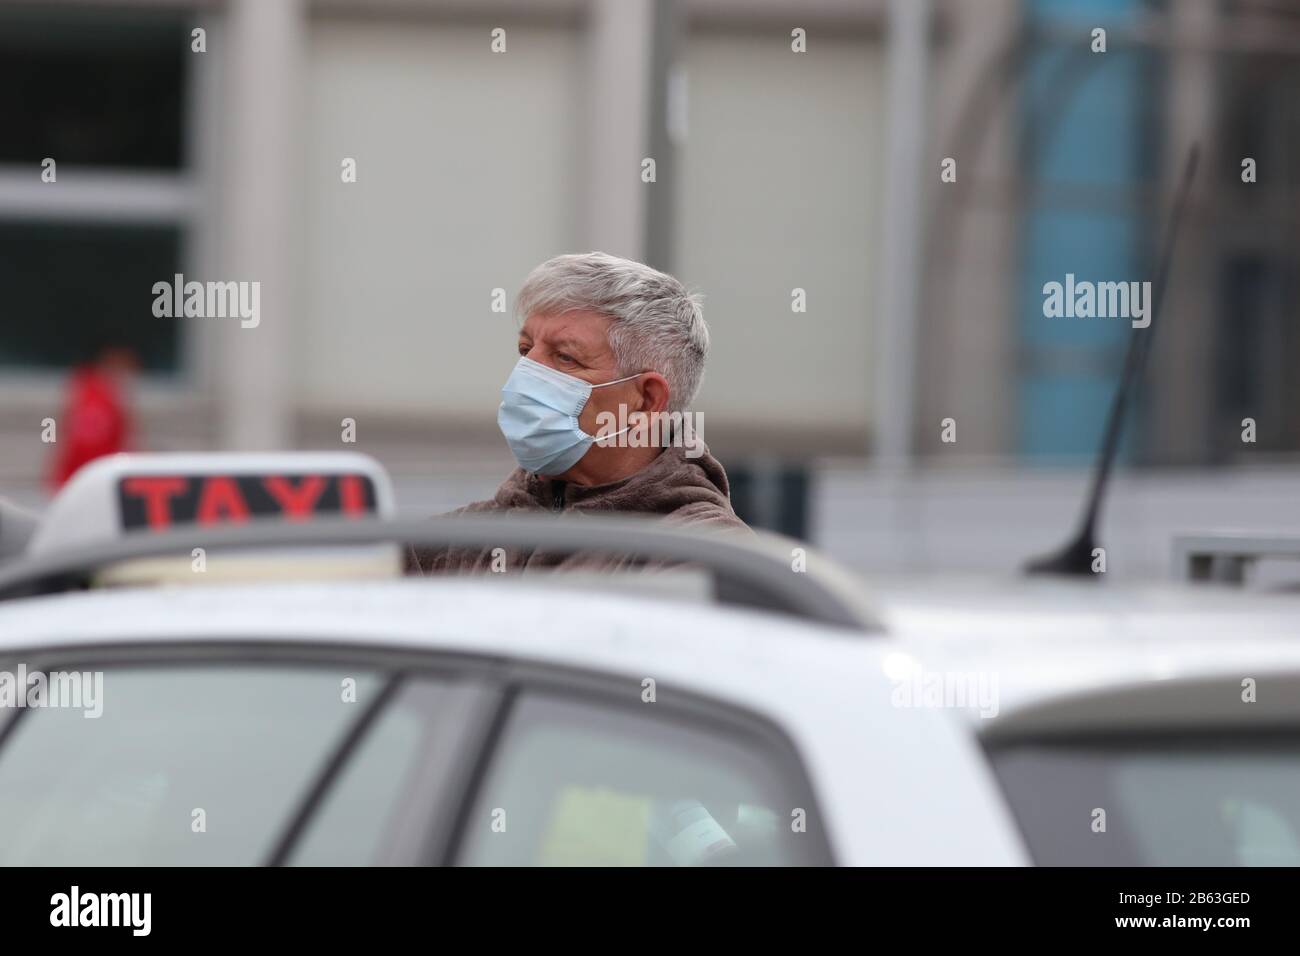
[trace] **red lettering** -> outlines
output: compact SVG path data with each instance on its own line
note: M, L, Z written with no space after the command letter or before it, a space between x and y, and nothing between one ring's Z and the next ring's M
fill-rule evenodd
M199 525L210 525L218 523L224 514L231 523L243 523L249 519L249 509L236 483L230 477L214 477L208 479L203 483L197 508L196 520Z
M280 507L287 520L305 520L310 518L314 507L326 487L326 479L322 476L309 476L304 478L296 489L288 479L276 476L263 479L263 485Z
M181 477L160 476L156 477L136 477L125 479L122 486L123 494L144 499L146 519L150 530L163 530L171 526L171 514L169 508L170 499L184 493L188 486L188 480Z
M361 478L355 475L346 475L338 477L339 485L340 506L343 513L349 516L360 516L366 513L364 489Z

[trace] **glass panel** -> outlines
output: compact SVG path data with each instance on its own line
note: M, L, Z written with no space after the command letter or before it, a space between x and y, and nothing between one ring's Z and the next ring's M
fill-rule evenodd
M0 163L32 164L34 178L44 157L54 158L57 163L136 168L178 169L183 163L183 103L189 47L189 27L173 14L154 11L102 11L0 6L0 116L4 116L4 135L0 137Z
M108 346L129 349L146 370L176 370L179 357L177 320L153 316L153 283L170 282L179 269L180 230L174 227L18 222L0 222L0 365L63 368L92 360Z
M1192 866L1300 865L1300 743L1293 734L1251 739L1152 739L1048 745L1021 745L994 754L994 763L1036 862L1043 865Z
M81 708L47 708L25 711L0 754L0 865L243 865L264 862L310 784L379 684L376 675L329 670L205 665L201 667L109 668L102 675L102 716L88 719ZM357 679L357 703L344 703L340 684L345 676ZM200 818L206 829L195 831Z
M389 702L365 735L301 837L290 858L291 865L318 866L368 865L381 862L378 858L383 849L388 826L400 797L406 792L420 760L431 752L433 735L446 735L432 715L442 695L443 686L423 683L406 687L397 697Z
M758 741L741 741L721 726L694 726L612 707L539 698L523 700L514 711L484 786L467 820L460 862L472 865L784 865L814 862L818 845L808 832L795 832L792 813L808 804L791 794L799 792L798 781L783 777L778 758Z

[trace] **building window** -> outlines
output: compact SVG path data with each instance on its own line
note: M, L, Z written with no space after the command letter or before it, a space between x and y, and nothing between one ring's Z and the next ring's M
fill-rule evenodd
M190 24L178 11L137 10L8 5L0 7L0 111L5 127L0 150L0 368L58 372L110 345L130 348L147 371L179 372L183 353L177 322L153 317L151 286L183 271L182 257L197 195L187 168L187 95L191 74ZM54 181L43 179L45 159L54 159Z

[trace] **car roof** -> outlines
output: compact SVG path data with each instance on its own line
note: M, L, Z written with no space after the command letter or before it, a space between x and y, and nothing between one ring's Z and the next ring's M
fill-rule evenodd
M380 643L432 650L496 655L632 673L681 659L687 674L705 675L701 689L742 699L771 692L766 680L753 679L790 660L816 660L823 681L852 680L854 672L872 658L896 669L901 654L925 670L997 674L1002 712L1039 705L1043 699L1117 685L1253 673L1300 673L1300 594L1255 592L1218 586L1165 584L1122 586L1049 578L871 576L862 583L884 625L884 635L865 640L861 634L753 610L708 604L689 593L673 599L665 588L640 594L617 592L616 577L600 592L591 577L487 576L80 591L0 603L0 653L8 648L215 639ZM648 636L639 623L659 620L661 629Z
M1116 708L1114 691L1136 692L1155 684L1180 685L1203 695L1208 684L1222 685L1214 692L1238 704L1243 678L1285 677L1289 687L1300 678L1300 594L1261 592L1208 584L1152 583L1130 585L1089 580L1039 577L1024 579L963 576L925 580L898 576L874 576L867 583L886 632L929 671L996 675L1001 705L997 718L981 718L971 708L963 712L985 729L1043 711L1052 701L1073 704L1091 696L1102 707ZM1207 700L1181 708L1189 722L1198 706L1206 720L1213 720ZM1086 714L1073 710L1076 725Z
M639 701L644 678L654 679L661 700L677 690L706 696L763 716L790 737L810 774L840 861L898 865L968 861L1001 864L1025 863L1024 850L988 767L969 733L944 713L893 708L883 661L893 642L772 613L579 588L550 579L488 575L480 578L411 578L381 581L247 585L85 591L16 599L0 605L0 657L62 647L249 641L295 642L310 646L365 645L502 657L627 676L629 694ZM908 768L904 779L885 786L877 779L881 767Z
M804 620L836 625L864 634L878 630L857 580L842 568L788 539L771 533L677 526L644 516L570 516L512 512L438 516L435 520L406 518L326 517L301 523L269 518L205 528L190 527L128 532L111 541L64 547L0 565L0 599L102 586L113 567L130 566L129 580L163 584L165 576L157 573L159 559L181 559L186 563L201 552L204 562L211 553L270 555L283 572L292 573L304 550L337 555L352 547L386 545L396 560L398 545L435 548L465 548L504 556L510 548L553 555L635 557L655 568L689 567L706 570L713 580L712 598L726 603L779 610ZM181 577L199 585L204 579L184 573ZM400 562L393 560L388 573L397 573ZM308 570L302 577L310 581L315 572Z
M825 629L756 612L723 610L688 596L681 600L589 591L590 577L578 577L568 583L560 575L481 575L473 576L221 584L194 587L113 589L70 592L11 600L0 604L0 652L11 648L163 641L172 638L207 639L229 634L255 640L391 644L421 649L564 658L596 653L608 665L642 664L650 645L637 639L635 622L650 611L697 625L682 627L654 642L656 656L684 647L703 660L716 663L743 644L756 651L797 644L816 633L819 647L861 645L862 635ZM703 639L710 627L722 635L710 643Z
M630 695L652 677L662 698L677 688L766 716L792 739L813 779L841 861L879 863L1024 863L1025 853L980 742L1097 727L1125 732L1168 723L1222 726L1256 717L1300 722L1300 622L1295 595L1262 594L1209 586L1131 587L1041 579L874 579L864 584L887 627L875 636L768 612L656 595L620 593L592 582L525 574L76 591L0 602L0 658L62 647L219 642L286 642L308 646L367 645L502 658L626 676ZM978 703L955 710L896 704L900 673L995 674L998 700L997 716L982 718ZM1242 707L1238 684L1244 676L1261 681L1261 708Z

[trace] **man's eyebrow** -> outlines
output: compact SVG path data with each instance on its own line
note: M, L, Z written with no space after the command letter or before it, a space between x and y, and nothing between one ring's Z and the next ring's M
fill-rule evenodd
M572 353L581 358L589 358L590 354L588 348L578 340L570 338L562 338L554 340L550 344L552 349Z

